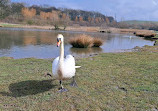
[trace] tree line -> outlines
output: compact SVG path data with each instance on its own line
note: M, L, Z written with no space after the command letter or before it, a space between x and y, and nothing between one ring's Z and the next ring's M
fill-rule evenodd
M106 16L98 12L90 11L77 10L64 8L46 7L34 5L28 7L24 5L26 4L20 3L10 2L10 0L0 0L0 21L8 22L13 23L19 23L30 24L43 25L48 24L56 26L60 24L60 25L64 25L63 26L76 24L81 25L100 25L104 23L109 24L113 22L114 20L114 18L112 17Z

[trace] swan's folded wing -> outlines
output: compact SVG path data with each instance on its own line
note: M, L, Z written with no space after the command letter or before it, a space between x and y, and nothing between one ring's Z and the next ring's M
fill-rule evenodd
M65 61L66 65L67 63L69 67L70 66L74 68L75 67L76 68L80 68L82 66L75 66L75 60L73 56L71 55L67 55Z
M52 69L53 75L56 74L57 68L58 67L59 57L58 57L56 58L55 58L52 64Z
M67 55L64 61L65 64L63 65L68 66L75 67L75 60L73 56L71 55Z
M75 75L75 70L76 72L75 67L75 60L73 56L69 55L67 55L64 61L64 68L65 76L70 77L76 76Z

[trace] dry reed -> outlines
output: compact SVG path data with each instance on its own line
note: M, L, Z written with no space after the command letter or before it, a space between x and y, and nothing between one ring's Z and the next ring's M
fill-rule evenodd
M151 32L147 32L143 31L145 32L141 31L143 32L136 32L136 36L143 37L155 37L156 35L156 33Z
M83 34L84 35L79 35L78 37L72 38L69 40L69 42L73 47L80 48L85 48L94 47L98 47L102 45L103 43L101 39L99 38L92 38L91 36Z
M103 41L99 38L93 38L93 47L100 47L103 43Z

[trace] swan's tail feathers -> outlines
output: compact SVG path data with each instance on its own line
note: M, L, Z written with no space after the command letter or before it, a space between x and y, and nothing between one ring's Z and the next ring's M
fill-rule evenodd
M80 68L82 66L75 66L75 68Z

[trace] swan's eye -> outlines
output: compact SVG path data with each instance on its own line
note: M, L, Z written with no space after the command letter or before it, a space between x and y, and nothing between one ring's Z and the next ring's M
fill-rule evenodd
M61 38L57 38L57 42L61 41Z

